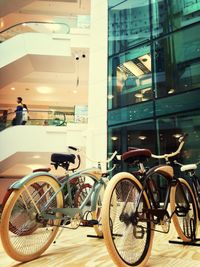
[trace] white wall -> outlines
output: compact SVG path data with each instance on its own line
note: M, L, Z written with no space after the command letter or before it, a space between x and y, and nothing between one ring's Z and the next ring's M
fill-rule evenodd
M91 0L91 18L90 41L90 51L89 74L89 97L88 102L89 114L87 139L86 152L87 154L95 159L100 159L105 160L107 156L107 28L108 30L107 21L107 6L108 8L107 0ZM88 166L91 165L95 165L88 162Z
M69 124L65 127L47 126L17 126L8 128L1 132L0 133L0 161L1 161L12 155L17 152L62 152L66 150L67 146L85 147L86 142L85 133L87 126L86 124Z

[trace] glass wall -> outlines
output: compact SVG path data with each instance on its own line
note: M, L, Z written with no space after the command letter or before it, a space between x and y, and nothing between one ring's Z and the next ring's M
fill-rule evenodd
M200 93L200 33L200 0L145 0L141 1L123 0L110 0L108 8L109 15L108 44L109 48L108 67L108 154L117 149L120 153L126 152L130 146L150 149L154 153L163 153L175 151L178 145L178 137L185 133L189 134L183 150L177 159L183 163L197 162L200 158L200 103L199 99ZM123 165L119 168L124 169L131 168ZM156 163L151 160L148 165Z

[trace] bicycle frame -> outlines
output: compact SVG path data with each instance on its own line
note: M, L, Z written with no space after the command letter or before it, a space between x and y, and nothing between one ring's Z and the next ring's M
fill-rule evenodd
M63 216L68 216L72 219L78 212L82 217L82 212L83 210L86 206L89 200L91 200L91 203L90 212L95 211L97 198L102 186L105 186L105 183L101 174L100 170L97 168L90 168L88 169L82 170L72 174L73 175L66 175L66 176L62 178L62 181L58 181L60 180L52 175L46 172L36 172L26 176L22 179L16 182L10 186L9 190L18 190L22 187L29 181L33 178L37 176L48 176L54 179L60 186L59 190L52 196L40 212L40 213L44 219L56 219L56 215L49 214L44 212L47 210L49 205L52 201L52 200L56 198L57 194L61 191L63 194L63 190L66 185L67 189L67 193L68 195L67 197L68 207L61 208L51 209L52 212L58 212L63 214ZM73 207L73 198L71 190L71 186L70 181L74 179L74 178L78 178L85 175L86 175L94 181L94 184L91 189L89 193L84 200L80 207L77 208ZM37 207L37 203L33 204ZM37 202L41 201L39 199Z
M142 196L144 191L146 192L150 201L150 209L145 212L149 215L147 221L151 221L155 224L159 224L161 220L163 220L164 215L168 214L167 208L168 209L169 200L171 189L172 187L177 185L177 183L179 183L182 194L187 205L188 210L190 205L189 203L186 196L181 184L178 179L176 179L173 175L172 177L173 171L168 173L166 171L165 175L160 171L166 167L170 167L172 171L173 170L171 166L165 165L158 165L143 173L142 178L142 183L143 187L139 195L138 200L136 207L136 213L137 213L139 206L140 200ZM166 179L168 183L167 188L166 194L163 207L160 210L160 204L155 201L151 187L149 182L153 180L152 179L151 176L156 174L160 175L162 174ZM176 211L172 211L172 213L169 217L171 220L171 218ZM153 218L156 216L156 219Z

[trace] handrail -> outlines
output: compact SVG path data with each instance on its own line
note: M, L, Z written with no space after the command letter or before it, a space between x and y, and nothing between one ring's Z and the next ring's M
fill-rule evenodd
M43 125L49 125L62 126L67 124L67 120L65 112L60 111L42 110L30 110L29 108L28 113L29 117L28 124L33 124L29 122L40 121L44 122L41 124ZM11 126L13 117L16 117L16 114L20 113L21 115L22 111L17 111L13 112L9 112L4 115L0 116L0 131L3 130L8 127ZM42 117L41 119L41 115L39 118L33 116L34 113L42 113L47 114L52 116L52 118L46 117ZM58 118L61 114L62 118ZM32 114L32 119L31 117Z
M70 32L70 28L68 24L67 23L59 22L53 22L37 21L23 21L25 22L21 22L11 26L1 31L0 30L0 35L2 35L19 26L24 26L24 30L25 28L25 27L30 25L31 24L35 24L37 27L37 24L44 25L59 25L66 28L65 32L63 33L68 34ZM50 30L51 33L56 33L56 30L54 29ZM16 35L20 33L16 32L18 33L15 32L12 32L14 36L16 33ZM47 30L48 30L48 28L44 29ZM41 32L43 31L39 31L37 32ZM59 28L58 32L60 30ZM29 30L30 32L30 27ZM3 41L2 39L1 41ZM27 31L28 33L28 30Z

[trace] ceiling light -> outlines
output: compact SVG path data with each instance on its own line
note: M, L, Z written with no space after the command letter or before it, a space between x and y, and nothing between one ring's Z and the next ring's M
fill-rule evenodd
M11 90L14 91L15 89L15 87L11 87Z
M43 94L47 94L52 92L53 91L52 88L45 86L40 86L42 87L37 87L36 89L39 93Z
M0 22L0 28L3 28L4 26L4 21L1 17Z
M42 157L39 155L35 155L31 158L38 159Z
M73 93L76 94L77 92L77 90L73 90Z
M118 140L118 137L117 136L113 136L110 138L114 141Z
M142 135L138 137L138 139L143 140L144 140L148 137L144 136L142 136Z

